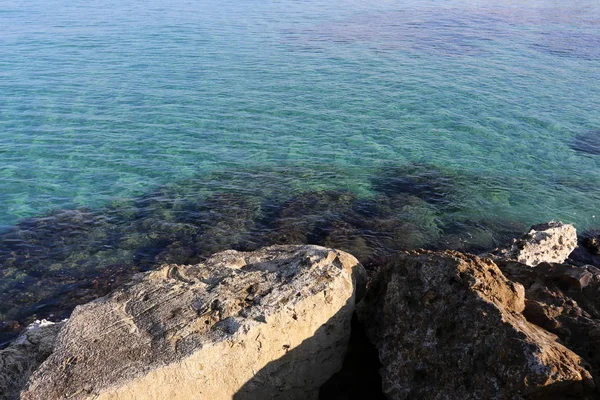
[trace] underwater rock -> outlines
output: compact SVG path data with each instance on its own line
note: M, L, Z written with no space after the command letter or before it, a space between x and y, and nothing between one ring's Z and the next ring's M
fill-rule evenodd
M364 265L370 263L374 252L372 247L367 240L364 232L360 230L355 226L343 220L331 221L329 226L323 227L324 234L323 245L327 247L339 249L348 252L354 256Z
M19 393L25 386L30 376L35 370L52 352L57 335L65 322L54 323L44 320L37 321L28 326L8 347L0 351L0 399L5 400L10 400L19 398Z
M594 155L600 155L600 130L591 131L577 135L573 141L571 145L572 149L581 152Z
M109 216L83 209L78 210L57 210L45 216L24 220L0 237L0 319L15 320L24 325L31 322L32 318L45 318L49 315L44 311L49 304L60 302L59 297L70 292L82 282L89 282L99 274L106 265L110 265L114 242L114 225ZM49 313L59 314L59 306Z
M35 319L67 317L74 307L104 295L132 277L136 273L149 270L165 263L196 263L215 252L230 249L255 249L253 233L256 222L262 218L259 199L231 194L216 194L202 199L192 196L200 190L194 186L195 192L186 193L183 199L177 197L185 189L178 185L169 185L136 200L116 202L100 210L56 210L44 216L24 220L0 237L0 320L13 320L24 326ZM0 327L0 339L4 341L16 337L16 332Z
M202 257L206 257L216 252L229 249L246 250L253 250L257 248L253 234L256 230L256 224L263 218L262 199L248 196L229 194L218 194L208 198L193 217L200 229L199 234L193 238L198 254Z
M394 252L418 248L428 248L433 246L437 241L441 232L439 215L435 207L418 197L401 193L392 198L382 195L368 199L357 199L352 208L339 216L339 220L335 220L320 228L327 233L322 235L325 239L325 243L329 243L333 246L341 246L356 256L367 269L376 269L378 265L393 256Z
M399 254L395 260L380 269L369 286L367 294L357 308L359 318L367 328L367 335L377 348L382 366L383 391L388 399L470 399L497 398L501 399L556 398L565 395L576 397L590 394L595 387L585 361L557 341L555 336L528 322L521 313L525 307L524 287L509 281L492 261L451 251L437 252L415 251Z
M437 241L441 231L439 224L439 215L436 208L421 198L412 195L402 194L391 197L380 196L374 199L358 213L355 223L365 232L367 237L371 239L371 246L376 249L382 249L390 255L398 251L432 246Z
M491 218L484 220L452 220L443 226L443 232L435 247L436 250L455 250L475 254L479 254L483 252L488 252L506 243L522 233L525 228L522 224L515 221Z
M360 199L350 192L320 191L306 192L295 196L278 207L275 213L263 221L262 231L256 233L256 238L262 238L263 245L276 244L300 244L307 243L337 248L347 251L356 256L365 267L372 268L382 260L389 258L396 251L430 246L435 243L439 235L439 216L435 207L418 197L406 194L397 194L393 198L383 195L367 199Z
M496 249L491 254L492 257L501 259L514 260L533 267L543 262L556 263L563 263L577 246L577 235L575 227L570 224L564 224L560 221L556 222L552 221L551 222L537 225L531 227L530 231L518 239L514 239L512 243L503 248Z
M356 199L355 195L349 192L325 191L313 191L300 194L283 203L270 223L272 233L268 235L268 241L281 244L293 244L316 243L322 242L324 235L320 229L350 210L353 206Z
M76 308L57 340L54 351L30 379L22 399L89 398L197 399L199 394L208 399L308 399L317 397L319 388L341 365L348 342L350 323L355 301L364 284L364 271L356 259L347 253L315 246L273 246L254 252L224 251L197 265L167 265L156 271L137 275L134 281L91 303Z
M382 169L382 171L374 176L371 183L374 191L384 194L391 197L400 194L406 194L418 197L430 203L440 206L449 205L452 200L452 196L456 194L457 188L456 177L452 176L433 166L424 164L408 164L410 165L392 166L388 166Z

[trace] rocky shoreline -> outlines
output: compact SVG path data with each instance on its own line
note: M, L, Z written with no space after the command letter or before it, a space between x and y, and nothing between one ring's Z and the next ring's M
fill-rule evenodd
M343 251L312 245L279 245L248 252L230 250L216 254L196 265L167 264L156 270L139 274L106 296L76 308L68 320L58 323L39 322L29 327L0 354L0 399L200 399L357 399L362 398L413 399L535 399L600 398L600 271L597 262L598 237L585 238L578 247L577 233L571 225L553 222L532 227L524 236L490 253L476 255L450 250L400 251L367 272L355 257Z
M528 225L509 217L481 215L478 204L472 205L479 194L494 197L484 201L497 201L496 193L490 188L494 183L479 177L466 176L444 168L422 164L411 164L405 166L385 165L370 180L368 193L360 194L345 184L325 190L294 187L297 183L315 179L326 180L328 185L342 176L340 171L327 172L327 176L312 176L310 171L296 168L286 171L267 169L222 172L169 183L129 199L118 199L98 208L59 209L21 221L0 234L0 350L32 321L46 319L56 321L68 317L76 306L104 296L132 278L136 273L150 271L163 264L198 264L214 254L224 250L254 251L271 245L312 244L343 250L355 256L367 270L372 270L398 251L416 249L451 249L474 253L489 251L521 233Z

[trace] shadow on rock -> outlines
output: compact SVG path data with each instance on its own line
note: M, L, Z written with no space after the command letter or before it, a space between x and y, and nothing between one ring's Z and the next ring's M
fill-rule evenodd
M505 228L499 223L462 222L452 214L452 210L461 207L468 181L455 174L427 165L408 165L383 168L372 181L374 197L361 197L344 190L298 192L293 183L305 179L316 180L315 172L283 170L244 172L231 171L165 185L134 199L119 200L97 210L59 210L41 217L24 220L0 237L0 318L0 342L15 336L21 328L36 319L61 319L68 316L74 306L105 295L138 272L151 270L165 263L191 264L201 262L213 253L229 249L249 251L273 244L316 244L340 249L355 255L366 268L373 270L397 251L419 248L451 248L466 251L490 250L500 241L498 231Z
M372 186L375 191L391 197L402 194L406 194L418 197L429 203L441 206L450 206L457 193L459 184L456 177L433 166L424 164L411 164L398 166L391 165L384 168L372 178Z
M348 335L340 339L339 330L339 321L347 316L349 308L354 306L348 303L326 323L316 330L313 336L305 340L298 346L294 348L290 348L283 345L285 355L271 362L255 373L253 377L242 386L233 397L233 400L278 399L295 400L326 399L326 397L319 397L319 388L335 373L339 370L342 363L348 342ZM331 347L340 349L334 353L330 351L324 353L323 349Z
M382 365L378 358L377 350L374 345L370 343L366 335L364 326L359 321L355 313L352 318L350 338L347 351L343 362L342 369L328 380L320 389L319 396L319 400L361 400L365 399L380 400L384 400L385 396L383 395L381 377L378 372Z
M567 262L573 265L580 266L591 265L600 268L600 231L594 230L578 235L578 247L571 253Z

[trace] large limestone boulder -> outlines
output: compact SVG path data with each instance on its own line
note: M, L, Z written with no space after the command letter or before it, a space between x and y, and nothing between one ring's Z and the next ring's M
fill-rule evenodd
M20 389L25 385L28 379L33 372L52 352L57 335L64 324L64 322L55 323L43 320L31 324L6 348L0 351L0 400L10 400L18 398Z
M569 256L577 246L577 232L573 225L560 222L552 222L536 225L531 227L530 231L503 248L496 249L492 252L491 257L499 259L513 260L533 267L543 262L554 263L563 263Z
M254 252L227 251L215 255L201 265L170 265L153 272L139 275L133 282L92 303L77 307L58 337L54 352L34 374L22 395L23 399L207 399L316 399L319 387L340 368L346 348L357 289L364 271L355 258L346 253L316 246L273 246Z
M381 268L370 285L366 296L357 308L359 319L367 326L367 335L377 348L382 365L383 390L388 399L494 399L559 398L563 395L584 396L594 390L594 384L585 362L577 355L556 341L556 336L528 322L521 313L526 308L523 285L509 281L492 261L451 251L437 252L418 251L400 254L395 261Z

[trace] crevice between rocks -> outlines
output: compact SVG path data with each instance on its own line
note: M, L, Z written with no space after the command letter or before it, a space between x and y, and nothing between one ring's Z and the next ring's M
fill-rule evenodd
M377 350L373 344L367 338L364 325L360 323L355 312L351 320L351 332L347 351L340 371L335 374L320 388L319 395L319 400L361 400L365 399L380 400L386 400L382 390L382 381L379 372L382 365L379 360Z

